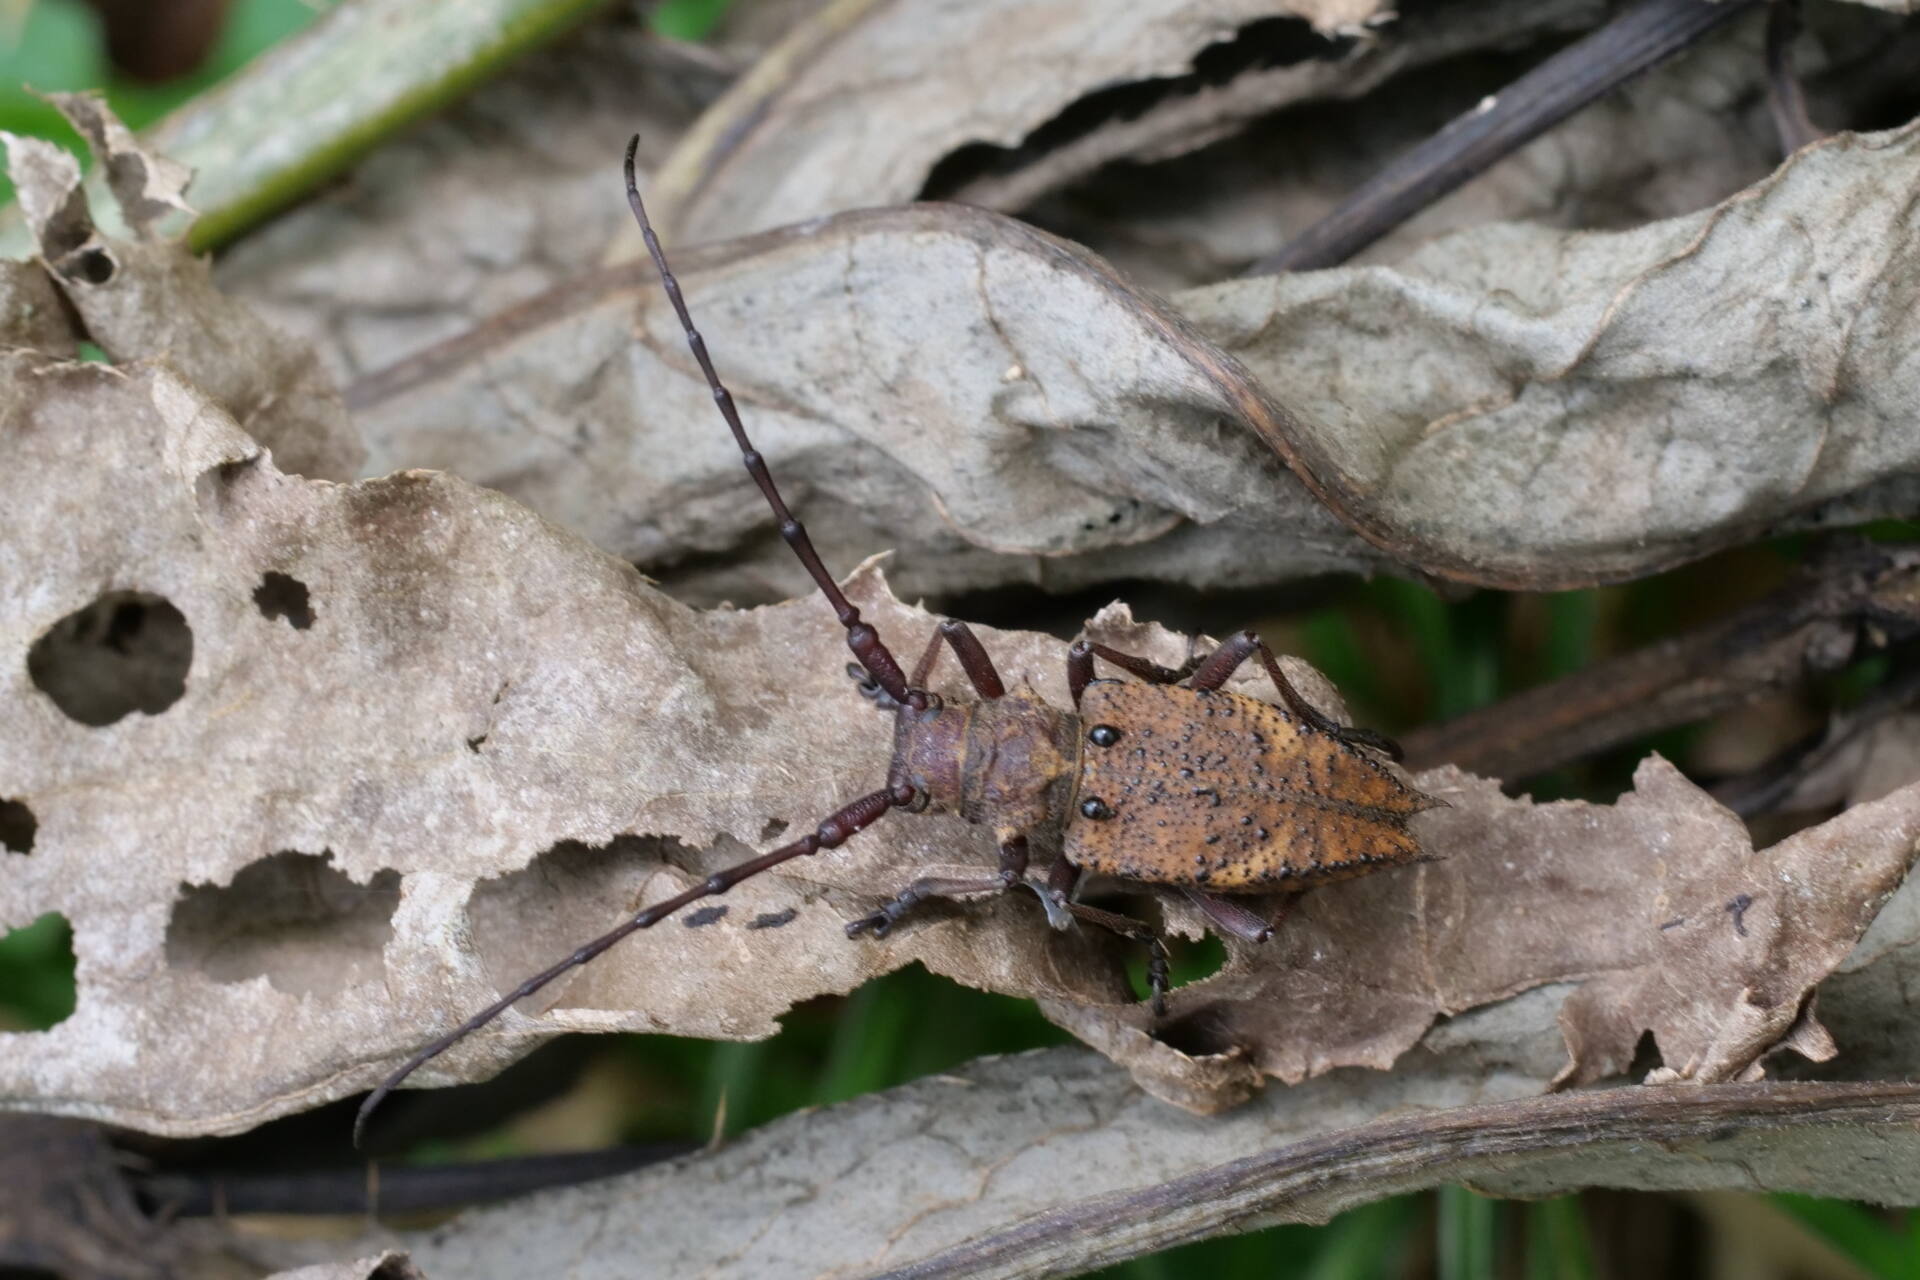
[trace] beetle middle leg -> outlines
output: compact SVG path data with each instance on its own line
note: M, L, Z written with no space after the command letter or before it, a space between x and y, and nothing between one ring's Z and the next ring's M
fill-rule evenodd
M1230 637L1201 664L1193 674L1189 687L1197 691L1217 690L1249 658L1257 654L1288 708L1307 726L1351 745L1373 748L1398 761L1404 757L1400 747L1391 737L1358 727L1342 725L1313 706L1294 687L1281 670L1270 648L1252 631L1244 630Z
M1078 707L1085 689L1094 679L1094 659L1098 657L1148 683L1161 684L1177 683L1193 674L1202 662L1194 654L1179 668L1165 667L1143 658L1083 639L1077 641L1070 647L1067 662L1068 683L1074 705Z

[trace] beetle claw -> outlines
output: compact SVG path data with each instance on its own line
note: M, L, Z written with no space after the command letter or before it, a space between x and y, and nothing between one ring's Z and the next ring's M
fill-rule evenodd
M1051 927L1059 931L1065 931L1073 926L1073 917L1068 907L1067 893L1057 889L1035 887L1035 892L1041 903Z
M850 939L855 939L869 932L875 939L884 938L890 930L894 921L887 911L881 910L845 924L845 935Z

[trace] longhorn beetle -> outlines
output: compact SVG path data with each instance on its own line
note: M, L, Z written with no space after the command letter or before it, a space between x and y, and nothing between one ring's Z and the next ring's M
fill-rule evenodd
M1181 890L1221 931L1254 943L1272 935L1269 921L1216 893L1286 891L1425 859L1407 820L1443 802L1410 788L1369 753L1400 754L1389 738L1336 723L1301 698L1257 634L1242 630L1206 656L1171 669L1084 639L1071 645L1066 660L1073 710L1056 709L1025 688L1008 692L981 642L962 621L941 621L909 677L825 568L801 523L791 514L718 375L643 208L635 177L636 136L625 154L626 196L687 342L777 526L844 626L861 692L895 717L893 753L885 787L843 806L805 837L719 872L634 916L537 975L411 1057L366 1098L355 1121L356 1144L374 1107L413 1071L517 1003L636 932L789 860L836 848L892 810L951 812L991 830L999 846L998 874L976 879L921 878L877 910L846 925L847 936L884 936L917 902L1005 891L1026 884L1031 836L1058 836L1060 851L1038 896L1053 928L1082 920L1153 945L1149 974L1156 1015L1163 1009L1167 960L1157 934L1140 921L1079 904L1074 892L1086 871ZM978 700L947 702L926 688L943 643L953 651ZM1283 708L1222 687L1241 665L1256 656L1277 688ZM1137 678L1138 683L1096 677L1096 658Z

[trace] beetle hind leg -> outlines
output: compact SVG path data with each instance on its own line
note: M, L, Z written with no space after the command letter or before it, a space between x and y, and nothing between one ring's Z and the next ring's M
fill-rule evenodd
M1170 955L1160 932L1144 922L1129 916L1077 903L1070 903L1067 908L1075 918L1105 929L1131 941L1146 943L1148 947L1148 976L1150 1009L1156 1019L1166 1016L1166 998L1170 985L1169 969Z
M1248 659L1257 655L1289 710L1308 726L1350 745L1374 749L1399 762L1403 757L1402 749L1392 738L1367 729L1340 724L1309 703L1296 689L1281 670L1271 649L1251 630L1242 630L1229 638L1194 671L1189 687L1197 691L1217 690Z

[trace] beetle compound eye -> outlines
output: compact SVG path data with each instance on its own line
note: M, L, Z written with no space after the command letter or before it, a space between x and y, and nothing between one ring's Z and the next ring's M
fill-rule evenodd
M1088 734L1088 739L1096 745L1103 747L1110 747L1116 744L1121 738L1121 732L1114 726L1104 724L1094 725Z
M1105 820L1113 817L1114 813L1104 800L1097 797L1091 797L1081 802L1079 810L1084 817L1094 820Z

